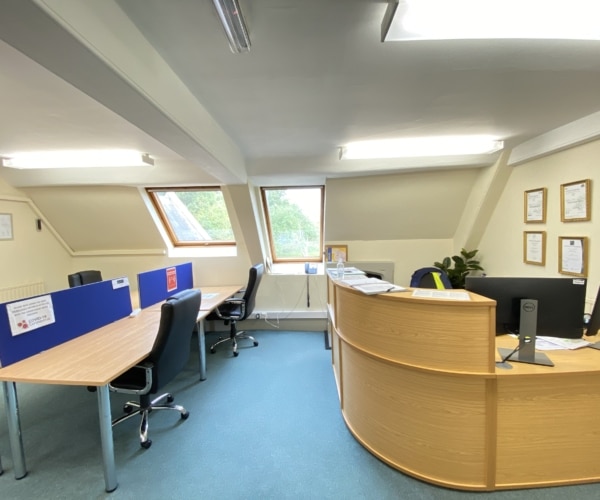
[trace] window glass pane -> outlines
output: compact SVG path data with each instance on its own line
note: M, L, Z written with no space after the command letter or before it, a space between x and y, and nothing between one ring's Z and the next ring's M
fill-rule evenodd
M318 187L282 188L263 188L263 199L267 215L271 246L274 262L285 260L322 260L322 222L323 188Z
M213 244L234 243L234 236L222 192L215 189L183 189L179 190L149 190L150 194L157 205L162 218L168 229L174 244Z

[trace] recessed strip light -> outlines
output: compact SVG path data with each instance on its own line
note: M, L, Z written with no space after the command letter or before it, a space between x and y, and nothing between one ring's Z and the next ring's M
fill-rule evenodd
M555 39L600 40L600 2L588 0L487 0L390 0L382 25L382 41L405 40L478 39Z
M62 151L27 152L2 155L0 162L3 167L22 169L76 168L107 167L121 167L150 166L154 165L154 160L148 153L142 153L132 150L64 150Z
M503 141L485 135L473 135L469 136L453 136L423 137L392 139L360 141L350 143L340 149L340 159L372 159L418 157L431 157L484 154L493 153L503 148Z

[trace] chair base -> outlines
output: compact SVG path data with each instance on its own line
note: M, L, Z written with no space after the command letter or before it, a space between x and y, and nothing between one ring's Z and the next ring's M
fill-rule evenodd
M149 413L155 410L174 410L179 412L181 419L187 419L190 413L182 406L173 404L174 398L170 393L165 393L151 401L147 407L142 407L138 401L128 401L123 407L125 414L113 420L112 425L114 426L137 415L141 415L141 420L139 430L140 446L146 449L150 447L152 442L148 437L148 419ZM165 399L167 403L160 403Z
M259 345L258 341L255 340L255 338L247 334L243 331L241 331L224 338L219 336L219 340L210 347L210 351L213 355L216 351L216 347L221 344L228 342L231 342L232 351L235 358L239 355L238 349L238 345L237 340L243 340L248 339L252 341L255 347Z

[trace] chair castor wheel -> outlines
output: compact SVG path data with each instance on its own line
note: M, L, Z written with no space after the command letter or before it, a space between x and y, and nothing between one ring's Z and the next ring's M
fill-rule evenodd
M185 412L181 414L181 419L185 420L186 419L189 417L189 411L185 411Z
M148 439L149 440L140 443L141 447L145 449L151 448L150 447L152 443L152 440Z
M234 358L235 356L236 358L239 354L239 352L235 351L233 353Z
M260 344L256 341L254 341L253 344L255 347L259 345Z

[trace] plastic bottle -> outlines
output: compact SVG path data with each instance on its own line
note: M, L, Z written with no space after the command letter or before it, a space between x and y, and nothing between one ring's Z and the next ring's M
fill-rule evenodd
M339 279L343 279L344 275L344 263L341 258L340 258L337 263L337 278Z

